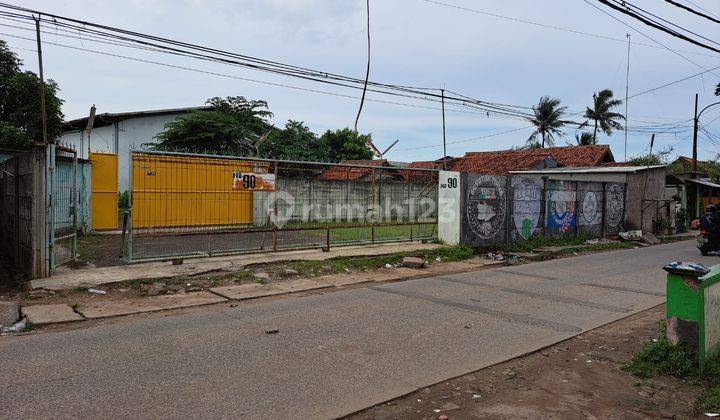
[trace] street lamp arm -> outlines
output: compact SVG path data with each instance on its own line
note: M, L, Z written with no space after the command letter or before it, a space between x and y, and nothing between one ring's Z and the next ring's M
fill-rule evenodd
M716 105L720 105L720 102L716 102L709 105L702 109L698 114L696 118L699 118L702 114L703 112L712 107Z

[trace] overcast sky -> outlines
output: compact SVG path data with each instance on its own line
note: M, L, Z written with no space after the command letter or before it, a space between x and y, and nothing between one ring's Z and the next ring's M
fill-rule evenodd
M371 80L416 86L441 87L487 101L532 106L543 94L558 98L573 112L582 111L591 101L593 92L610 87L621 100L625 96L626 43L550 29L418 0L371 0ZM364 78L366 54L365 0L136 0L111 2L47 0L10 0L10 3L57 14L181 40L311 68ZM290 119L303 121L316 132L353 125L359 100L322 94L126 60L47 44L44 48L45 75L59 83L67 120L85 116L93 103L100 112L121 112L202 105L208 97L236 95L267 100L278 127ZM580 0L441 0L447 4L623 40L629 31L634 42L656 46L632 45L630 63L630 95L715 67L720 65L720 54L685 43L608 9L596 1L590 2L679 53L669 51ZM371 132L380 149L399 139L399 143L386 157L402 161L434 159L442 156L442 122L439 110L366 101L359 128L363 132ZM684 121L692 118L694 94L699 92L701 106L720 100L712 94L720 78L719 70L629 100L630 126ZM459 156L468 151L504 149L525 144L531 128L493 137L479 138L498 132L530 126L526 121L491 115L458 112L450 107L447 113L448 155ZM229 75L355 96L358 92L240 68L67 38L47 29L44 41L146 59ZM667 3L654 0L634 0L635 4L707 37L720 41L720 25L690 14ZM670 133L658 134L655 149L673 144L679 154L691 155L691 121ZM23 59L27 69L37 70L34 42L1 35ZM633 156L647 150L650 134L629 133L628 155ZM624 135L620 132L610 137L602 136L599 142L610 145L617 160L624 159ZM702 158L715 157L719 148L702 132L699 138L699 153ZM369 93L368 98L436 108L436 104ZM697 5L720 16L720 1L692 0ZM34 33L0 26L0 33L32 37ZM574 141L575 127L568 127L559 145ZM720 106L702 116L705 123L720 116ZM707 126L720 136L720 118Z

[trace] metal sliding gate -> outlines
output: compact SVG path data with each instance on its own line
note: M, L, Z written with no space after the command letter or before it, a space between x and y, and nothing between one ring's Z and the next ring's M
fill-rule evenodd
M328 248L341 245L418 240L434 240L437 236L438 170L392 166L383 161L359 161L340 164L287 161L164 152L131 152L131 170L130 211L126 231L125 257L130 262L199 256L208 256L308 248Z
M78 228L77 213L79 195L78 194L78 164L76 151L52 144L47 146L46 153L46 197L46 210L48 246L48 265L51 273L57 266L76 260L77 255L77 232Z

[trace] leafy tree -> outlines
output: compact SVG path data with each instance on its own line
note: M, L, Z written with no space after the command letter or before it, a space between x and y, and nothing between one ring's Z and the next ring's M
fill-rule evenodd
M267 120L273 115L268 109L266 102L261 100L248 100L241 96L232 96L224 99L216 97L205 102L214 108L207 110L197 110L190 113L166 124L164 131L156 135L157 144L147 144L155 150L175 150L191 152L200 152L211 151L221 154L248 156L256 156L258 152L258 143L273 129Z
M565 125L571 122L562 119L566 112L566 107L560 105L560 100L548 97L549 96L542 96L537 105L533 107L534 116L528 119L536 128L527 141L528 147L537 143L537 138L539 134L542 140L539 147L554 146L554 140L555 136L563 136L564 134L560 129Z
M328 159L327 153L327 149L323 147L319 138L306 126L301 122L289 120L286 124L284 129L272 131L267 138L258 145L258 155L265 158L307 161L324 161Z
M643 166L664 165L668 164L669 156L674 152L674 148L669 146L654 154L638 155L632 158L628 162L629 164L635 166Z
M14 52L10 50L5 42L0 39L0 146L18 148L30 146L33 142L42 141L42 129L40 99L40 81L38 76L30 71L21 71L22 62ZM57 95L60 87L52 80L47 80L44 85L45 95L48 141L52 141L62 134L63 115L61 109L63 102Z
M592 145L593 143L593 136L591 133L587 132L581 132L579 135L575 134L576 145Z
M612 111L612 109L622 104L622 100L613 99L613 92L609 89L605 89L601 91L593 94L593 108L587 107L584 116L587 120L579 126L582 128L588 126L591 119L594 123L594 128L592 140L592 144L597 144L597 133L599 129L609 137L614 129L621 130L623 125L617 120L624 120L626 116Z
M368 144L371 139L371 134L363 135L356 132L348 128L333 131L327 130L320 138L321 146L326 149L325 153L329 161L338 162L345 160L355 160L372 159L373 153Z

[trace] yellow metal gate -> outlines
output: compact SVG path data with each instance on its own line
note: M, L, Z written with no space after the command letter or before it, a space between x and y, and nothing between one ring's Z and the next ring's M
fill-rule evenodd
M102 153L91 153L90 158L92 165L92 194L91 198L92 216L92 225L93 229L118 229L118 159L116 154Z
M163 156L150 154L134 153L132 157L132 222L133 228L167 228L213 226L239 226L253 224L253 192L239 191L233 188L233 174L239 172L252 172L254 166L253 162L225 159L178 156Z

